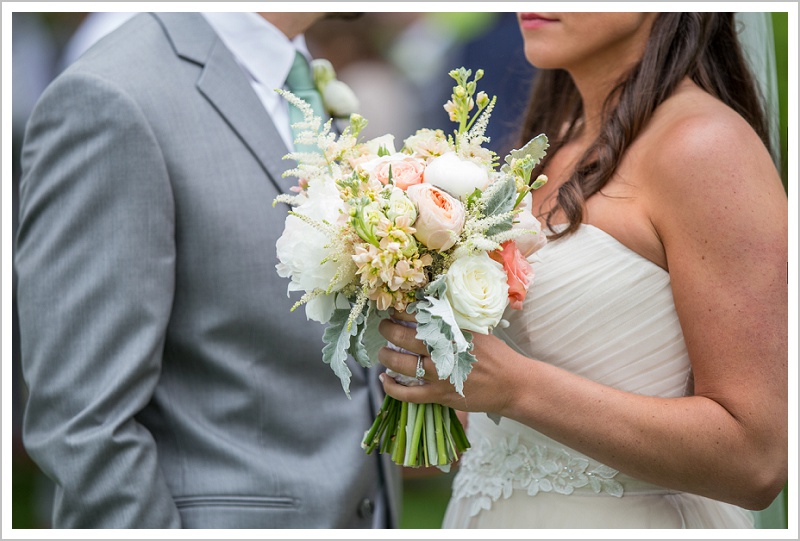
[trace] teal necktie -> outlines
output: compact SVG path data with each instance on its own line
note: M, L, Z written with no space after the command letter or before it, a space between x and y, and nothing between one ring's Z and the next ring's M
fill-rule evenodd
M321 117L323 123L329 119L325 111L321 95L315 86L309 64L302 52L297 52L292 66L286 80L286 86L294 95L302 99L312 107L315 115ZM289 116L290 124L294 124L303 120L302 112L289 103ZM320 151L315 145L295 145L297 152L316 152ZM293 140L297 137L297 130L292 126Z

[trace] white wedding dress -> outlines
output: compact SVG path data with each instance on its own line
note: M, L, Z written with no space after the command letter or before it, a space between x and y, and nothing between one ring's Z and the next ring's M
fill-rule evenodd
M633 393L664 397L679 397L692 393L692 376L688 356L673 301L669 273L629 249L607 233L591 225L582 225L575 234L548 244L530 257L536 275L522 310L506 312L509 327L494 332L521 353L607 385ZM668 490L624 475L517 422L502 417L498 425L484 414L469 414L467 430L472 447L461 458L443 528L753 528L753 513L735 506L687 493Z

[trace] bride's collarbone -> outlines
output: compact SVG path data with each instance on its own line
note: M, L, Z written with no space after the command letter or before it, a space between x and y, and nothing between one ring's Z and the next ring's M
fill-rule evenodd
M622 245L665 270L668 270L665 251L649 217L645 192L636 180L636 174L626 168L621 168L601 191L588 198L585 204L583 222L603 231L614 238ZM544 225L547 212L554 207L556 193L561 182L555 182L544 192L534 194L534 212ZM568 221L563 211L556 210L550 220L551 225L564 224Z

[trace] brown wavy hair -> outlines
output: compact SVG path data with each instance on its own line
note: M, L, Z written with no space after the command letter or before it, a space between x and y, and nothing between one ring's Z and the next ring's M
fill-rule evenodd
M763 102L739 44L733 13L660 13L655 19L642 59L622 77L604 102L600 134L581 157L568 179L558 189L555 208L545 216L548 228L554 211L561 208L569 222L569 226L549 238L555 239L574 232L583 220L586 200L603 188L612 176L628 148L647 124L656 108L671 95L679 83L687 76L703 89L735 110L752 126L766 147L770 149L769 132ZM548 156L556 154L559 148L579 133L583 111L581 97L569 74L563 70L537 70L521 134L521 143L526 142L541 132L552 138ZM546 166L546 158L539 167Z

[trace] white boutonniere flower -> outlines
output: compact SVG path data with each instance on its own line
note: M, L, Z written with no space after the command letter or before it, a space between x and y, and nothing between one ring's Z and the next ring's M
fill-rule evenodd
M324 105L328 113L334 118L345 118L358 111L359 105L359 101L352 89L346 84L336 78L336 73L331 63L325 59L314 59L311 63L313 74L314 82L322 97Z

